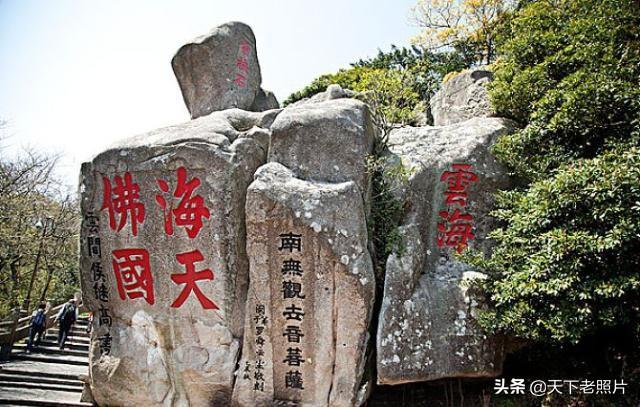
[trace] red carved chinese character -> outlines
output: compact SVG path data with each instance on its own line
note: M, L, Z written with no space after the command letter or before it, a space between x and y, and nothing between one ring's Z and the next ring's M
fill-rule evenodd
M238 57L236 61L236 66L238 69L246 74L249 70L248 63L246 57Z
M144 249L122 249L112 251L113 258L112 265L116 278L119 295L122 300L128 299L134 299L142 297L152 306L155 301L153 286L153 280L150 268L148 251Z
M218 309L218 306L204 295L196 283L198 280L214 280L214 273L209 269L196 271L194 263L204 260L203 255L197 250L189 252L176 255L178 262L185 266L186 272L183 274L172 274L171 279L177 284L185 284L185 286L180 294L170 306L176 308L180 307L186 300L193 291L204 309Z
M243 40L240 46L240 51L243 55L247 56L250 52L251 48L250 44L245 40Z
M165 221L165 232L169 235L173 235L173 225L174 217L176 226L184 226L187 234L192 239L196 237L203 225L203 218L210 219L210 211L204 204L204 199L199 195L191 196L201 182L198 178L193 178L187 182L187 170L183 167L177 168L177 185L173 194L174 198L182 198L176 208L171 207L167 208L167 203L163 195L156 195L156 200L163 209ZM157 180L158 185L163 192L169 193L169 186L165 180Z
M455 171L444 171L441 176L441 182L447 182L448 188L445 193L446 197L446 205L457 204L464 207L468 196L466 190L469 184L478 180L477 175L469 170L471 169L471 164L452 164L452 166Z
M438 237L437 244L441 249L443 246L454 247L458 253L461 253L468 244L468 240L472 240L476 236L472 233L473 225L472 227L473 216L470 214L460 212L457 208L452 214L446 211L440 211L439 216L445 219L448 223L444 222L438 224Z
M111 181L108 177L103 177L104 188L103 203L101 210L108 209L110 226L112 230L120 231L125 225L130 216L132 235L137 236L137 223L143 223L145 215L145 207L140 201L140 189L138 184L132 182L132 178L130 172L125 172L124 177L114 176L115 187L112 188ZM116 215L119 215L119 221L116 226Z
M236 73L236 77L233 82L238 86L242 88L246 87L246 80L245 76L239 73Z

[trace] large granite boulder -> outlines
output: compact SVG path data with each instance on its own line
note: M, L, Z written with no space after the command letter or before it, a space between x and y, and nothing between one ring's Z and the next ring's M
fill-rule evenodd
M246 407L284 405L329 406L356 406L362 375L375 289L374 275L368 250L365 210L360 189L354 181L330 183L301 180L290 170L278 163L268 163L259 169L247 193L247 250L250 254L250 280L242 354L233 397L233 405Z
M377 380L380 385L463 377L493 377L500 373L504 356L501 338L486 336L477 325L475 316L483 304L483 297L474 286L474 280L485 277L457 259L455 255L470 247L488 253L491 244L485 239L494 224L489 214L494 204L494 193L509 186L510 182L505 170L492 157L489 149L498 137L513 130L512 124L508 120L493 118L476 118L459 124L443 127L404 128L392 131L389 138L389 165L402 164L411 175L406 189L400 194L408 209L400 229L403 246L387 259L382 306L378 319L377 348Z
M229 405L242 334L248 277L248 261L245 243L245 193L256 169L265 162L269 136L267 128L275 114L250 113L235 109L217 113L182 124L161 129L127 140L100 154L92 162L83 164L81 178L81 206L83 218L81 233L81 281L85 306L95 314L89 363L91 391L98 405L142 405L149 406L198 405Z
M372 124L368 107L361 101L345 98L339 98L301 104L284 109L276 118L271 128L272 132L268 161L281 163L293 171L298 178L331 182L355 181L360 190L365 196L368 192L370 182L366 165L366 156L371 152L376 130Z
M233 108L248 110L256 110L254 102L261 89L261 73L256 50L256 41L253 31L248 25L238 22L230 22L215 28L208 34L195 39L178 50L171 62L185 102L192 118L197 118L215 111Z
M435 126L444 126L459 123L474 117L490 117L494 115L491 108L486 85L492 80L492 72L483 67L467 70L456 75L443 83L441 88L430 100L431 112Z

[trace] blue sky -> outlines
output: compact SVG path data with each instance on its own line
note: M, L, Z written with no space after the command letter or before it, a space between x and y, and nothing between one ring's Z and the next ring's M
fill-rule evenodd
M0 0L0 118L8 119L10 139L4 141L5 153L27 146L62 154L58 174L75 189L80 163L88 160L116 140L190 119L170 65L171 57L182 44L224 22L235 20L248 23L255 32L264 88L274 91L281 101L293 91L300 89L320 74L334 71L358 59L375 55L378 48L388 50L391 44L406 45L418 29L410 23L410 10L416 0L235 1L170 1L112 0L72 1Z

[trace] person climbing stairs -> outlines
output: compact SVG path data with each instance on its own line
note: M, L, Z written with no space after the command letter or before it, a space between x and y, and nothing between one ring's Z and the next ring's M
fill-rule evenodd
M88 376L88 358L90 337L87 331L88 321L86 317L80 317L71 329L64 349L60 350L57 342L58 332L58 325L47 330L46 335L37 347L30 352L27 348L27 340L14 344L10 360L0 364L0 405L23 406L50 406L54 407L69 406L91 406L91 403L80 402L84 386L82 378Z

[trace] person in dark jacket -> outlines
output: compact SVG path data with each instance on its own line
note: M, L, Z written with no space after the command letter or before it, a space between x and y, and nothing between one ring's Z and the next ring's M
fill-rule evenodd
M59 327L58 340L59 346L62 351L70 330L77 318L77 314L78 310L74 298L72 298L64 305L56 316L55 320L59 322Z
M34 347L34 339L37 337L35 341L35 347L39 346L43 335L46 328L46 306L44 303L40 303L37 309L33 313L31 317L29 332L29 338L27 344L27 352L31 352Z

